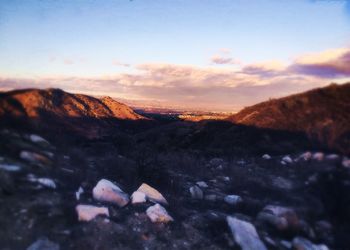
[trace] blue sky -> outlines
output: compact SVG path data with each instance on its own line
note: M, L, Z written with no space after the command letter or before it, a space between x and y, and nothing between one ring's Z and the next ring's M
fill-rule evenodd
M175 67L192 67L198 70L231 70L236 71L247 66L272 61L282 64L293 64L296 59L306 54L317 53L332 49L349 48L350 42L350 11L348 1L276 0L139 0L73 0L21 0L0 0L0 75L3 87L10 87L10 79L34 79L32 85L37 87L41 79L55 78L54 84L71 91L110 92L117 96L146 99L161 99L156 96L131 90L129 86L139 86L150 79L139 77L137 81L123 85L124 79L120 80L122 76L134 77L143 74L159 74L159 67L164 71L164 65ZM80 78L80 89L67 83L66 77ZM92 79L109 79L108 91L103 90L105 85ZM214 58L230 58L232 63L215 63ZM150 71L150 67L139 66L146 64L158 65L157 72ZM155 83L145 83L145 87L163 85ZM298 90L276 92L277 96ZM83 84L81 78L89 78L89 83ZM183 82L175 86L173 82L172 87L182 88ZM182 103L174 99L170 104ZM16 87L22 87L17 81ZM209 83L215 87L218 83ZM163 95L162 99L166 101L167 97ZM113 88L112 79L116 80ZM190 97L197 99L195 94Z

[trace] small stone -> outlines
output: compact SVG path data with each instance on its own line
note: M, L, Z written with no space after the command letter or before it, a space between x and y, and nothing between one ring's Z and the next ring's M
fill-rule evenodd
M93 189L93 197L94 199L99 201L112 203L118 205L119 207L123 207L129 203L129 199L128 195L121 190L118 186L114 184L110 181L105 179L101 179Z
M345 157L344 157L342 161L342 166L346 168L350 168L350 159L349 159Z
M43 186L53 189L56 189L56 185L54 181L52 179L46 178L38 178L36 181Z
M329 249L326 245L322 244L318 245L314 244L310 241L309 240L302 237L295 237L292 242L292 245L294 249L299 250L327 250Z
M159 191L145 183L143 183L138 189L137 191L145 194L148 200L154 203L159 203L164 205L168 205L168 203L167 201Z
M268 236L264 236L263 241L264 239L264 242L273 247L275 247L278 245L276 243L273 239Z
M32 152L26 151L21 151L20 156L20 158L34 164L42 163L46 164L50 162L50 160L44 156L43 155Z
M265 160L270 160L271 158L271 156L267 154L265 154L261 157Z
M194 199L203 199L203 191L197 186L192 186L189 190L191 194L191 197Z
M166 209L159 204L155 204L147 209L146 212L147 216L149 217L152 222L157 223L166 223L174 220L173 219L167 212Z
M327 154L325 158L328 160L338 160L340 158L339 155L335 154L328 154L328 156Z
M228 182L230 181L230 177L226 176L224 176L223 179L223 181Z
M232 234L234 241L239 245L242 250L267 250L267 249L263 242L261 241L259 236L255 228L251 223L229 216L226 219Z
M78 200L80 200L81 193L82 195L84 192L83 188L81 187L79 187L78 191L75 193L77 201Z
M288 227L288 223L286 219L277 216L266 212L260 212L257 217L257 220L268 224L279 230L286 230Z
M309 152L306 152L302 154L297 158L302 159L305 161L307 161L311 160L312 156L312 153L308 151Z
M4 170L10 172L17 172L21 170L21 167L16 165L8 164L0 164L0 170Z
M209 187L206 182L202 181L198 181L200 182L196 182L196 185L200 187L201 188L208 188Z
M274 227L279 230L294 229L298 228L300 226L299 223L299 219L295 212L290 208L280 206L268 205L258 214L258 219L261 221L266 222Z
M240 196L236 195L227 195L226 197L225 195L224 201L229 204L232 205L236 205L242 202L242 198Z
M98 207L90 205L81 205L81 204L76 206L76 211L78 214L78 220L81 221L89 221L93 219L97 216L100 215L104 215L108 217L109 217L109 213L108 208L104 207Z
M282 159L283 163L284 162L289 164L294 162L293 161L292 158L288 155L286 157L285 155Z
M49 142L47 140L40 136L39 135L31 134L29 137L30 140L34 143L40 143L49 145Z
M321 152L317 152L313 154L312 158L313 160L322 161L324 158L324 154Z
M280 243L284 248L291 249L292 247L292 243L289 241L285 240L281 240Z
M30 245L27 249L28 250L60 250L60 246L56 243L53 242L49 240L45 237L44 237L40 239L39 239Z
M147 198L145 194L141 192L137 191L135 191L131 196L132 204L135 204L142 203L146 202L146 198Z

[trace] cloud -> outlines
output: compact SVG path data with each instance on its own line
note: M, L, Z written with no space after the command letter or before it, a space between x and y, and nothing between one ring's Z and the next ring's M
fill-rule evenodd
M0 77L0 89L29 88L61 88L67 91L97 95L108 95L128 99L156 100L162 102L164 105L206 110L215 110L236 111L245 106L251 105L269 98L275 98L307 90L311 88L324 86L338 79L338 76L349 76L350 54L348 49L337 49L329 51L304 55L297 57L288 65L275 61L258 63L236 67L225 68L213 66L209 67L199 67L191 65L185 65L161 63L146 63L134 66L132 73L120 73L113 75L87 78L81 77L48 77L28 78Z
M228 64L241 64L241 62L235 59L230 56L231 52L231 50L227 48L222 48L218 50L218 53L211 57L210 61L212 62L210 63L223 65Z
M218 55L214 55L211 59L211 62L215 64L237 64L241 63L239 61L234 59L230 57L226 57Z
M132 66L130 64L121 62L116 60L115 60L111 63L116 66L128 67Z
M47 88L51 87L60 88L70 92L75 92L98 95L109 95L116 97L131 99L135 99L158 100L169 106L181 106L185 108L189 108L205 110L214 110L237 111L244 106L250 105L267 99L271 97L277 97L294 93L316 86L320 86L326 83L311 76L278 74L266 77L244 70L221 69L209 67L204 68L186 65L148 63L136 66L137 73L131 74L119 74L112 76L106 76L93 78L71 77L53 77L26 79L12 78L0 78L0 87L9 89L14 88Z
M246 74L254 75L258 75L263 78L273 77L287 74L285 65L278 61L270 61L266 62L254 64L251 64L243 67L242 72Z
M350 77L350 49L343 48L341 49L337 49L329 50L319 53L315 53L302 56L296 59L296 61L289 67L288 71L294 73L302 74L307 75L311 75L324 78L331 78Z

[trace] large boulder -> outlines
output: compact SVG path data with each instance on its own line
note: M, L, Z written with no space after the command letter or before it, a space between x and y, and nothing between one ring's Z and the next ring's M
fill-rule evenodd
M114 184L110 181L105 179L101 179L93 189L93 197L94 199L99 201L112 203L118 205L119 207L123 207L129 203L129 196L121 190L118 186Z

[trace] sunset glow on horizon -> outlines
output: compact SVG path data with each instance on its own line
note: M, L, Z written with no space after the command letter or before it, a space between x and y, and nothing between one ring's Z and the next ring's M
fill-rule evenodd
M164 0L132 0L78 1L4 0L0 2L0 90L24 88L60 88L69 92L102 95L148 103L152 102L167 107L178 107L216 111L237 111L243 107L265 100L328 85L332 82L343 83L350 80L350 2L345 0L292 0L288 1L272 0L233 1L227 0L210 1L206 0L187 1L183 0L168 1Z

